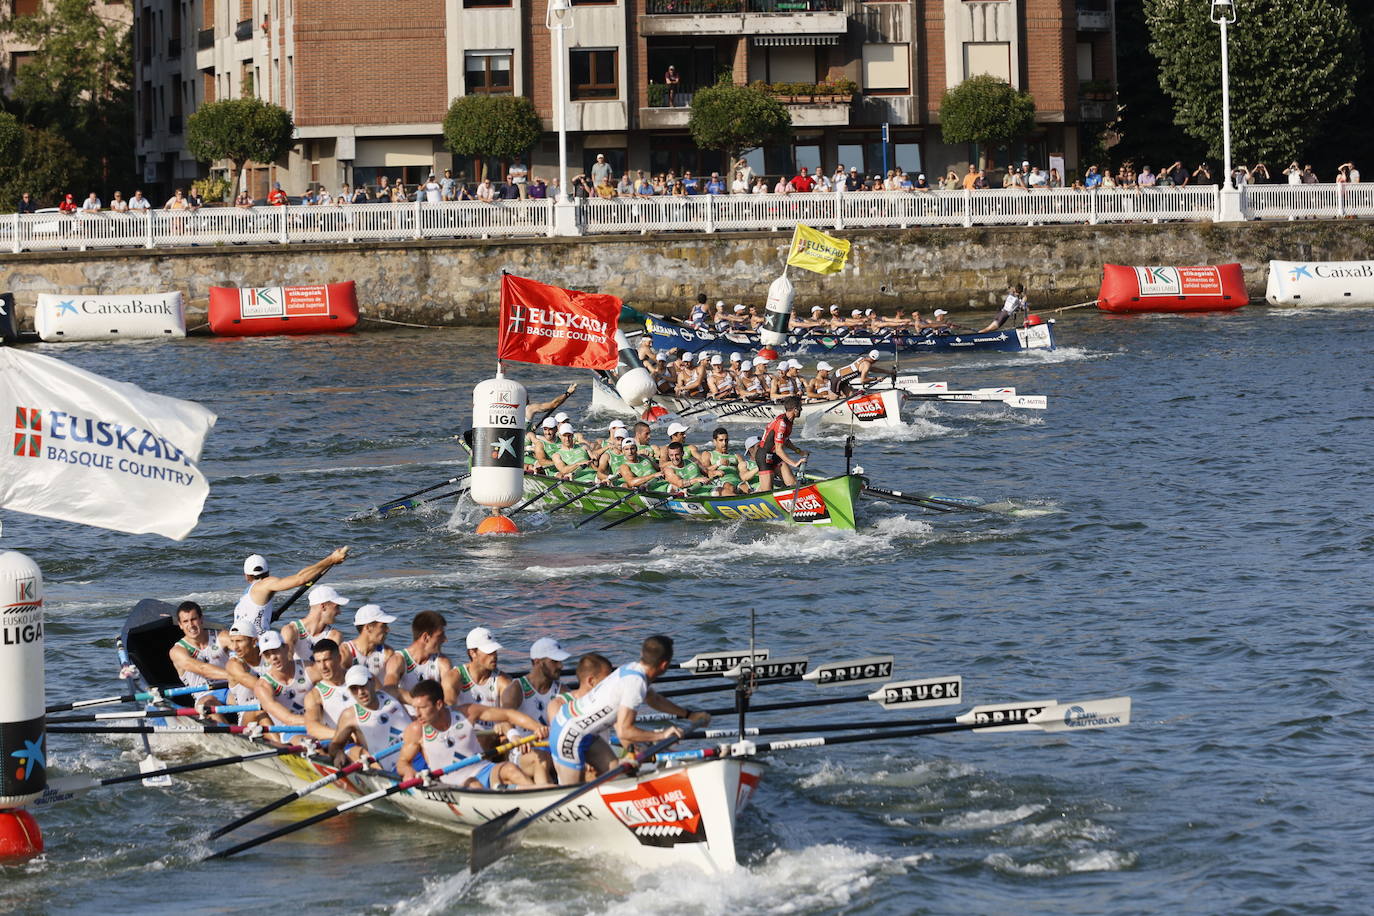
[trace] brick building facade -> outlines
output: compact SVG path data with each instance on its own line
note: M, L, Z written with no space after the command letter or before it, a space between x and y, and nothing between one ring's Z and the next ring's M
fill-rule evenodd
M786 98L796 132L792 144L749 154L756 173L774 175L804 166L832 171L840 162L875 175L885 164L935 174L964 165L980 151L942 141L938 110L944 90L975 74L991 73L1034 95L1038 127L1025 144L990 153L998 165L1025 158L1044 168L1059 157L1072 173L1082 148L1115 109L1109 98L1115 75L1113 0L574 0L567 40L571 99L567 109L570 169L586 170L599 152L617 169L709 171L723 166L718 154L695 149L686 130L691 93L726 74L736 82L767 82ZM382 175L412 183L446 168L471 179L483 164L455 158L443 148L440 124L451 99L468 93L513 93L531 96L549 131L532 152L531 171L551 179L557 166L551 36L545 25L548 0L140 0L134 8L140 161L147 181L180 182L206 172L184 152L181 117L211 99L257 95L294 111L299 143L282 161L252 168L252 190L260 197L274 179L295 194L318 182L333 190L343 183L372 183ZM841 78L859 86L851 101L805 88ZM670 106L664 75L670 63L682 79Z

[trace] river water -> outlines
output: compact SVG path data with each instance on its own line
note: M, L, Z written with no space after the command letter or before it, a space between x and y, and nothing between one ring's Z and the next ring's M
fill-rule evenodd
M969 701L1133 696L1131 727L1064 736L961 734L778 753L740 828L741 871L716 880L529 847L474 880L465 870L467 839L372 813L352 813L228 861L202 864L208 831L280 793L227 768L178 780L173 789L104 789L39 813L49 851L32 864L0 867L0 908L18 912L238 912L258 905L333 912L1146 913L1367 913L1366 883L1374 853L1369 585L1374 534L1371 312L1245 310L1240 314L1122 319L1070 312L1059 325L1062 347L1052 353L960 355L917 364L923 377L967 388L1006 384L1051 398L1048 412L948 405L909 407L905 427L859 440L858 458L877 484L1007 502L1010 514L941 514L867 501L859 532L638 521L602 534L570 527L577 516L524 514L519 538L478 539L471 505L386 521L344 524L349 512L456 474L472 385L492 370L492 333L459 331L41 348L79 366L205 404L220 415L203 457L213 487L199 528L185 542L130 536L5 513L4 545L34 555L47 574L49 702L115 692L113 640L125 612L141 597L200 600L222 625L240 589L240 560L259 551L285 572L347 542L358 554L328 580L356 602L376 601L405 620L424 608L446 613L452 651L478 622L520 649L542 634L625 661L645 634L672 633L682 654L745 645L754 608L761 645L821 661L891 651L901 677L962 674ZM114 774L134 767L132 750L97 738L53 736L54 773ZM579 374L531 367L517 374L546 398ZM813 468L842 464L839 435L815 443ZM760 701L814 696L814 687L773 687ZM320 809L303 802L262 821L273 826ZM791 721L842 720L852 706L799 714Z

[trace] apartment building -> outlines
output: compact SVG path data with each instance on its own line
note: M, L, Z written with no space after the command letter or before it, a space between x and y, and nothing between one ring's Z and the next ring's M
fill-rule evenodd
M1114 111L1108 91L1115 81L1113 0L572 0L572 28L566 32L570 99L567 109L570 168L585 171L600 153L617 169L710 171L725 166L717 152L697 150L687 130L691 93L721 78L769 84L786 101L796 130L792 144L749 154L756 173L777 175L802 166L830 170L841 163L874 175L887 165L931 173L966 163L980 151L943 142L939 105L945 89L979 73L992 73L1035 96L1038 127L1026 143L994 154L998 163L1025 158L1044 167L1060 156L1072 171L1086 141ZM293 110L299 143L282 161L252 166L252 190L260 197L274 180L294 194L314 184L373 183L382 175L411 184L447 167L466 178L501 164L456 160L442 146L441 121L452 99L466 94L520 94L532 97L549 131L531 155L532 171L551 178L557 165L551 35L546 26L548 0L134 0L139 158L147 182L182 182L206 171L183 151L184 117L208 100L256 95ZM821 94L807 87L843 79L858 85L853 98ZM670 65L681 77L672 98L663 79Z
M16 73L33 59L36 50L32 45L18 41L6 35L0 34L0 91L8 92L13 85ZM90 0L102 18L116 22L131 23L133 14L128 3L118 0ZM40 11L48 0L0 0L0 18L34 15Z

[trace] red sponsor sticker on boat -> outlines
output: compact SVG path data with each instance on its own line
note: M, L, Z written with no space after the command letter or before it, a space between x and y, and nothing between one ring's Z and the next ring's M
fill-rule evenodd
M830 518L825 500L816 487L810 485L788 493L775 494L775 498L783 510L788 513L794 521L810 523L828 522Z
M860 421L886 419L887 413L881 394L870 394L872 393L849 399L847 403L853 413Z
M620 792L603 792L601 797L612 814L646 846L669 847L684 843L701 843L707 840L703 819L687 773L677 773L665 777L642 781L631 790Z

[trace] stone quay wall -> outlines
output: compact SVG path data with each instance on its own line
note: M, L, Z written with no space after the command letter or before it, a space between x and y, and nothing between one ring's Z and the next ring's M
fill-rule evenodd
M714 299L762 305L769 283L778 275L791 233L750 232L710 234L669 233L548 239L426 241L385 243L197 247L184 249L44 252L5 255L0 262L0 291L13 291L24 326L29 326L37 293L108 294L182 291L188 298L188 327L203 323L210 286L301 285L356 280L362 315L361 329L387 327L386 321L445 326L494 324L498 306L498 282L501 269L563 287L611 293L641 310L684 313L699 291ZM1024 282L1032 305L1042 311L1095 299L1104 263L1135 265L1187 265L1241 262L1252 298L1264 295L1268 260L1362 260L1374 257L1374 220L1276 222L855 230L839 233L855 242L850 264L842 274L822 276L791 269L799 309L838 302L843 307L947 309L956 314L994 308L1009 283Z

